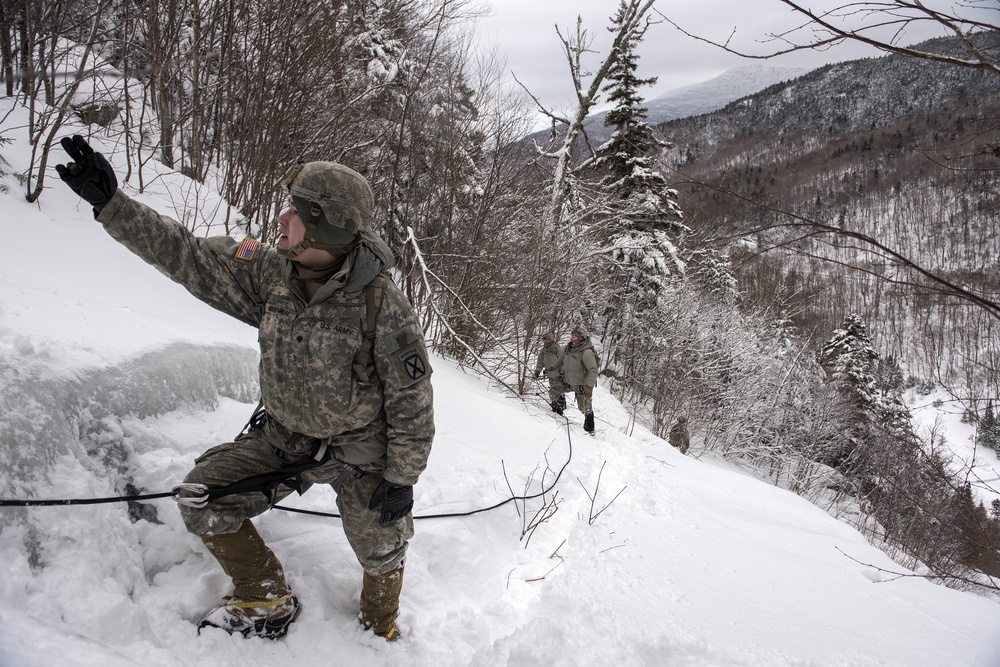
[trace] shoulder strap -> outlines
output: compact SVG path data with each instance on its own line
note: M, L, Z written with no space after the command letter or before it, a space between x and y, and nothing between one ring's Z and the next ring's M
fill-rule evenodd
M387 277L385 273L380 273L374 280L365 287L366 309L366 315L361 328L369 340L374 340L378 314L380 309L383 295L384 283Z
M370 370L374 370L372 352L376 337L377 318L380 310L384 291L384 283L388 276L384 273L380 273L375 279L364 288L365 293L366 309L365 317L361 320L361 326L364 337L362 344L355 356L352 365L353 370L359 382L370 382L372 378Z

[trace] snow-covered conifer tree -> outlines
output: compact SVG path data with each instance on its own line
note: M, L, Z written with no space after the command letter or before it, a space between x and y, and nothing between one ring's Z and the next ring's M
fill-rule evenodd
M688 277L692 279L716 298L726 303L732 303L739 299L739 293L732 263L728 255L724 255L711 248L697 249L689 255Z
M669 145L656 137L652 129L645 121L647 110L638 89L654 84L657 78L639 79L636 74L638 59L635 49L644 37L648 24L636 26L622 41L621 52L609 70L604 90L615 107L605 116L604 125L616 128L610 139L597 150L591 166L603 175L601 184L609 196L606 211L610 241L608 246L613 261L620 267L658 278L683 276L684 266L678 255L674 242L681 234L690 231L682 222L683 214L676 200L677 194L657 168L655 151ZM627 4L623 0L610 30L617 31L626 16Z
M979 421L977 428L977 444L994 450L1000 453L1000 423L995 414L992 401L988 401L984 416Z
M892 383L879 382L880 356L874 347L867 327L858 315L852 314L846 317L843 324L823 346L820 360L832 380L839 383L857 399L861 411L872 421L888 428L901 428L908 422L909 414L900 397L900 387Z
M608 261L608 296L604 313L604 344L611 362L625 371L635 360L622 357L649 354L650 341L642 342L645 333L635 327L637 322L657 319L645 317L656 308L663 288L684 275L684 264L675 242L684 233L690 231L682 222L683 214L676 200L677 195L657 168L656 152L667 144L659 140L645 121L646 114L639 88L655 83L655 78L641 79L636 76L638 57L635 49L646 33L649 22L635 24L630 30L622 31L629 16L629 4L622 0L609 30L622 36L617 56L609 68L604 89L615 106L605 117L605 125L615 128L611 138L597 150L589 165L599 176L600 205L594 216L595 226L603 243L603 255Z
M878 352L874 349L867 327L858 315L850 314L845 319L842 325L823 346L820 361L832 379L848 386L856 393L862 406L874 406L877 391L876 374L879 357Z

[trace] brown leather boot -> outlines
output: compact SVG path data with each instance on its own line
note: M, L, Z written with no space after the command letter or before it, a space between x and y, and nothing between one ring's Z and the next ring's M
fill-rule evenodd
M403 567L380 575L364 574L360 605L360 621L366 629L370 629L377 635L384 638L388 641L396 641L400 636L395 620L399 612L399 600L403 577Z
M266 545L250 520L246 520L237 532L203 537L203 541L234 583L234 595L223 598L223 604L208 613L199 624L199 632L206 627L218 627L232 634L277 638L283 636L299 611L299 604L287 585L280 562Z
M203 541L219 562L226 574L232 578L234 586L233 598L250 601L269 601L290 595L291 591L287 585L281 564L273 553L266 545L251 521L247 518L237 532L203 537Z

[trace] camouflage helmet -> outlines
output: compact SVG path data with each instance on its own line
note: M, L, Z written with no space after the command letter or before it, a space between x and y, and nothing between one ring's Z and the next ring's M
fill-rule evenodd
M280 187L290 195L293 206L306 228L303 241L286 254L293 258L307 248L317 248L338 256L346 254L361 244L364 232L371 224L374 199L372 190L368 182L361 174L339 163L318 161L308 163L300 162L293 166L280 181Z

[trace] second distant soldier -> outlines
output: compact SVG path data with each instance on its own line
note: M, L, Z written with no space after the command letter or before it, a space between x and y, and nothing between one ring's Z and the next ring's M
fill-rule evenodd
M593 434L595 429L592 397L598 373L598 357L587 331L582 325L578 325L572 330L570 343L565 348L563 364L563 374L564 380L570 391L574 392L579 410L584 414L584 430Z
M535 371L535 379L539 378L544 369L549 383L549 397L551 409L559 415L563 415L566 404L565 394L567 390L563 377L563 364L564 348L559 344L555 332L549 332L543 335L543 346L538 356Z
M679 450L682 454L686 454L690 446L690 439L687 427L688 420L686 416L680 416L670 429L668 437L670 444Z

